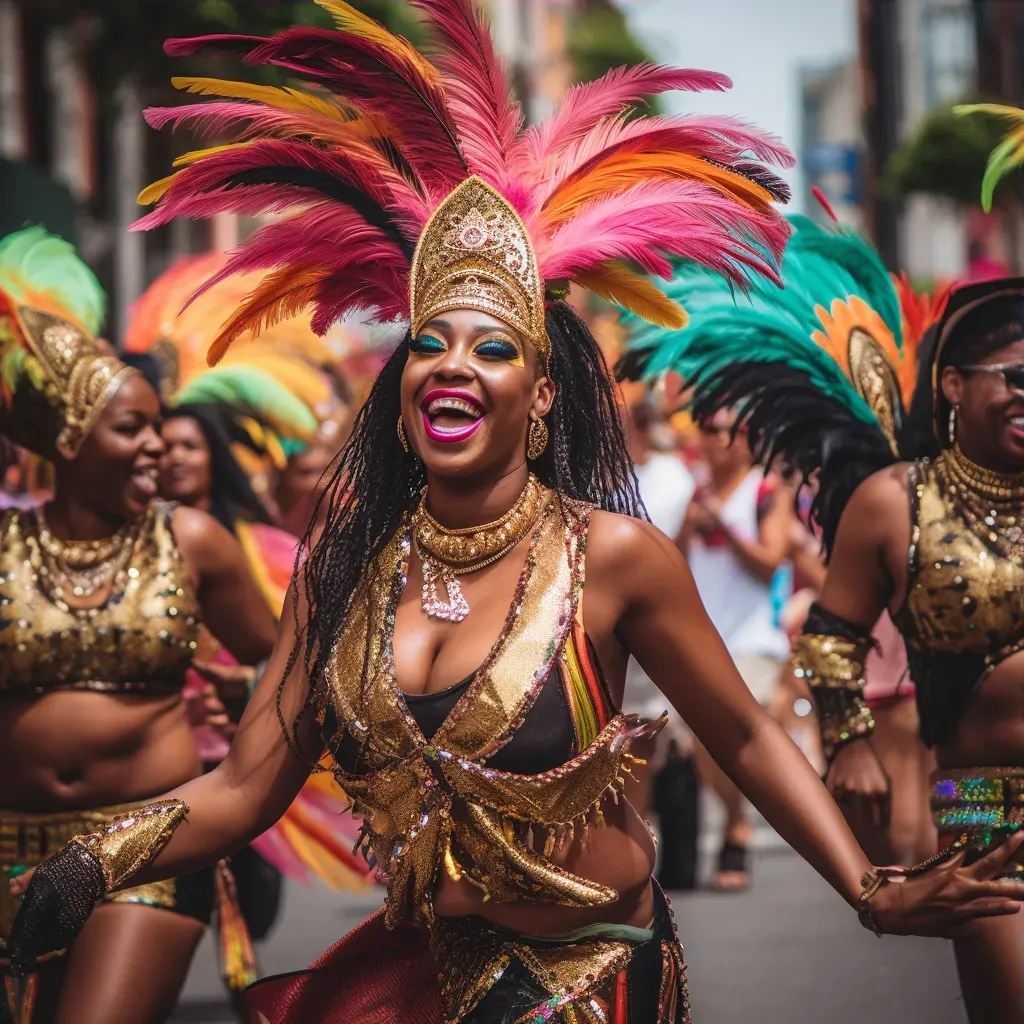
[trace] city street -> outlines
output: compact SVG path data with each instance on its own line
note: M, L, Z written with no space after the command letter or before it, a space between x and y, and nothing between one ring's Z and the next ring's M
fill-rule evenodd
M938 940L876 938L861 928L853 914L800 859L761 832L762 851L755 861L755 886L745 895L692 894L678 896L672 901L688 961L694 1024L864 1024L965 1024L959 1001L951 946ZM304 966L379 904L379 894L327 896L322 889L306 889L293 885L287 890L285 910L273 935L260 952L267 972L283 972ZM196 958L180 1011L171 1019L178 1024L217 1024L232 1021L216 977L212 947L207 939Z

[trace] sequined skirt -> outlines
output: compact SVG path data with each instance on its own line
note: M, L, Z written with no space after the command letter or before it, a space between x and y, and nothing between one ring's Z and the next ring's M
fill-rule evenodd
M10 894L9 882L58 851L75 836L93 831L111 817L144 806L146 801L96 809L44 814L0 809L0 964L2 964L8 935L20 905L20 898ZM108 902L142 904L172 910L206 923L210 922L215 900L215 869L206 869L183 878L161 881L119 891L107 897Z
M977 858L995 847L1007 836L1024 826L1024 768L1004 767L979 767L954 770L941 770L933 774L931 780L931 804L933 819L938 831L940 851L966 849L968 861ZM1024 866L1016 864L1006 874L1024 879Z
M476 917L441 919L431 933L407 924L388 932L379 913L355 930L304 973L265 979L249 989L245 996L254 1022L261 1024L573 1024L690 1024L683 955L665 896L655 887L655 918L649 930L599 924L558 940L521 936Z

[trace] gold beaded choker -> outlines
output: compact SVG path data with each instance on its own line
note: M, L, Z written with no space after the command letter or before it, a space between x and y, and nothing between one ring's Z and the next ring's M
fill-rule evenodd
M454 622L463 622L470 610L457 577L477 571L497 561L512 550L533 529L550 493L532 473L522 493L513 506L499 519L484 525L453 530L444 527L431 516L426 507L426 489L412 520L413 538L422 563L422 608L428 616ZM444 586L445 598L439 595L438 583Z
M939 477L944 489L950 496L959 515L977 535L986 540L1005 556L1017 560L1024 558L1024 474L1001 474L979 466L967 458L957 445L952 449L943 451L937 461Z
M64 597L64 587L68 588L75 597L90 597L110 583L126 564L134 547L138 523L128 521L112 536L95 541L62 541L51 533L41 505L35 510L38 543L50 584L59 600Z

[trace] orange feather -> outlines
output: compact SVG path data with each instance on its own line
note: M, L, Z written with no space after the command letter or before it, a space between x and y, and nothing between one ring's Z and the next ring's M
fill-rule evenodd
M213 366L220 360L234 341L249 330L257 334L281 321L296 316L315 300L317 289L322 282L323 270L319 267L287 267L269 275L249 294L235 314L227 320L210 346L207 356L208 365Z
M620 263L609 261L599 270L591 272L580 272L573 276L575 283L599 296L632 312L649 322L664 328L678 330L686 326L688 316L683 308L646 279Z
M749 207L760 211L769 209L773 198L765 189L742 175L686 153L655 152L635 154L618 154L599 161L586 173L560 186L548 199L542 212L545 227L556 227L569 220L584 203L616 193L650 180L661 178L679 178L703 182Z

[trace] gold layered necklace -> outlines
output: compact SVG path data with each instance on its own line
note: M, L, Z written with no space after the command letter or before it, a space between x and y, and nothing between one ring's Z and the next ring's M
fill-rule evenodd
M532 473L522 493L513 506L499 519L484 525L453 530L444 527L431 516L426 506L426 488L412 519L412 534L421 562L423 582L421 596L423 610L428 616L452 622L461 622L468 616L470 609L458 577L480 570L504 557L530 532L544 507L549 492Z
M936 461L943 487L950 495L959 515L976 534L987 541L1006 557L1018 562L1024 559L1024 474L1003 474L988 470L974 463L964 455L958 445L949 450L944 450Z
M95 541L61 541L49 529L42 506L35 510L39 547L47 576L56 596L63 599L65 587L77 598L89 598L109 585L128 562L136 541L137 523L127 521L113 536Z

